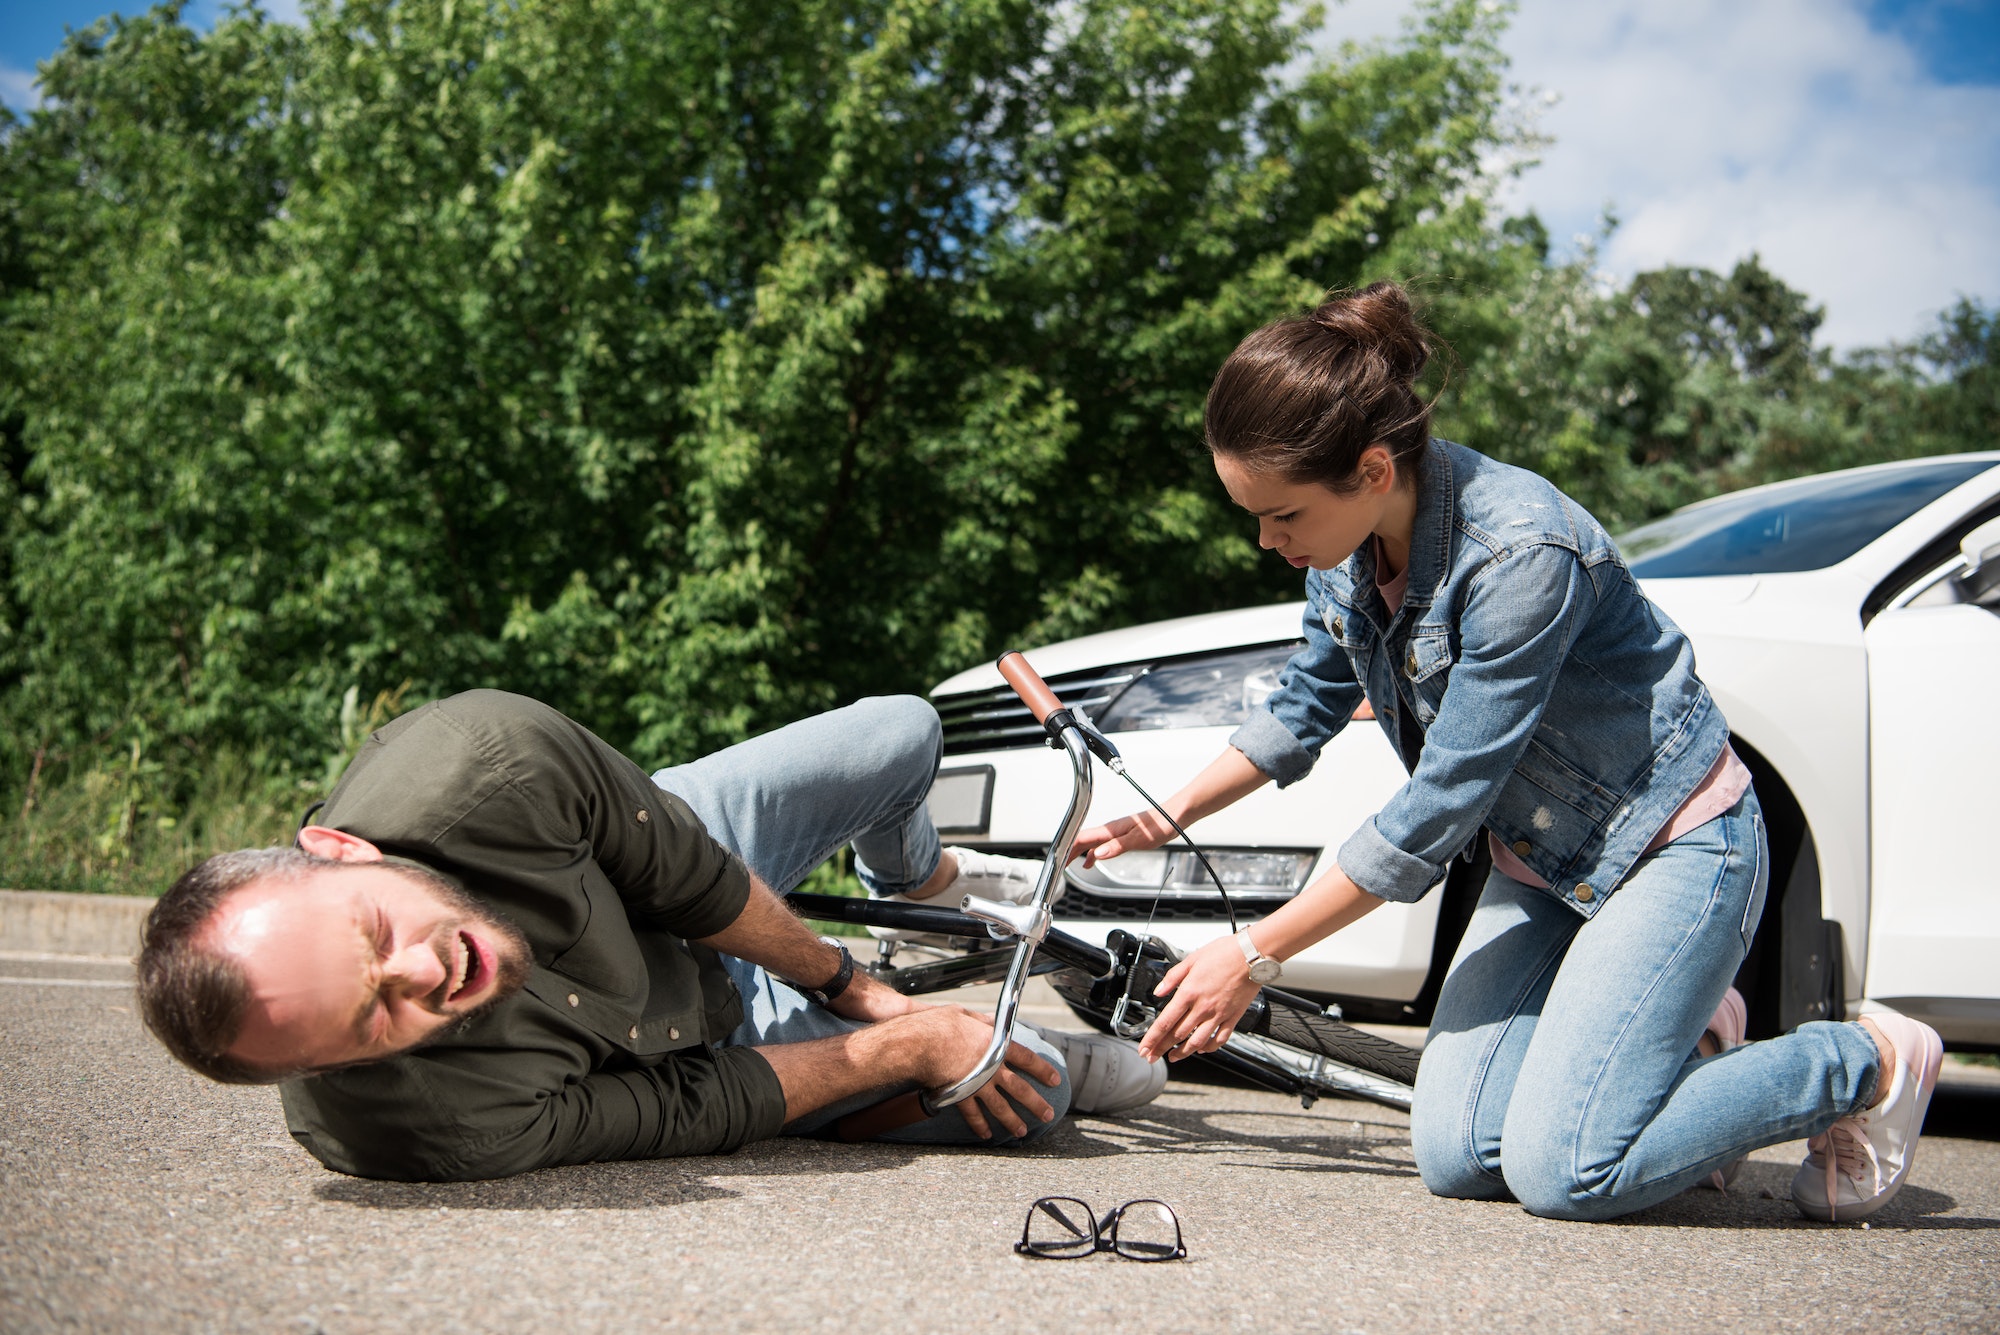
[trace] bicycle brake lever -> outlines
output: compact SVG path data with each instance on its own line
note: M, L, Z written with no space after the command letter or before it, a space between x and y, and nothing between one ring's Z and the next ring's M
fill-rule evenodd
M1102 761L1115 773L1123 774L1125 767L1122 756L1116 747L1098 728L1081 707L1072 709L1073 717L1088 749Z

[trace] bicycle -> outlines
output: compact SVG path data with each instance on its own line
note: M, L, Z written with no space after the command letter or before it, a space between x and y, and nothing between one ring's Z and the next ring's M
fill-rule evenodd
M1132 1039L1142 1035L1165 1003L1153 990L1180 955L1159 938L1115 929L1100 948L1054 927L1050 910L1094 793L1092 759L1131 781L1116 746L1082 714L1065 706L1018 651L999 658L998 669L1047 733L1049 744L1069 755L1073 779L1072 797L1056 837L1049 846L1030 902L1018 905L966 895L957 911L923 905L795 892L787 900L804 917L948 938L966 943L964 952L914 966L891 967L893 948L869 970L882 982L910 996L1004 979L994 1014L994 1038L976 1068L943 1090L911 1093L844 1118L836 1132L846 1139L863 1139L928 1116L971 1096L999 1070L1028 980L1043 974L1075 1013L1105 1031ZM1420 1053L1414 1048L1345 1024L1338 1009L1269 986L1261 989L1225 1046L1200 1058L1230 1073L1298 1097L1307 1109L1321 1096L1356 1096L1408 1110Z

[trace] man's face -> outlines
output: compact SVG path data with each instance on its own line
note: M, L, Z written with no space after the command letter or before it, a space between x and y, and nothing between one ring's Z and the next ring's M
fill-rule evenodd
M530 953L520 933L444 883L381 862L357 861L324 868L297 882L254 882L228 895L218 907L207 938L212 947L234 958L246 975L251 1001L231 1055L261 1067L286 1070L322 1068L383 1059L419 1046L517 992L527 977Z

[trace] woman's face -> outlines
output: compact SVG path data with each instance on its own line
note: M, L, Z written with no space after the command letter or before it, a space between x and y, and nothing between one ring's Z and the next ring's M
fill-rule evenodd
M1381 522L1395 484L1395 471L1387 450L1377 446L1363 452L1359 474L1363 486L1356 492L1343 496L1320 484L1293 482L1271 474L1251 470L1235 459L1221 454L1212 455L1217 474L1233 501L1259 519L1259 546L1275 551L1296 567L1326 571L1341 564L1356 551Z

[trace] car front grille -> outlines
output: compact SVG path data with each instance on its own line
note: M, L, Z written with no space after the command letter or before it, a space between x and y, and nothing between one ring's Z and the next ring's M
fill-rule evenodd
M946 756L1039 745L1047 735L1012 689L1004 685L991 689L938 696L932 699L943 726L943 749ZM1081 708L1094 717L1146 669L1144 664L1107 667L1051 676L1047 683L1066 707Z
M1194 896L1179 894L1161 899L1155 913L1152 898L1098 895L1070 881L1066 890L1053 907L1059 925L1063 920L1086 921L1146 922L1150 916L1155 923L1188 922L1228 923L1229 914L1220 895ZM1248 925L1282 906L1290 896L1235 894L1231 895L1239 925ZM980 845L981 851L1039 861L1046 856L1047 848L1028 845Z

